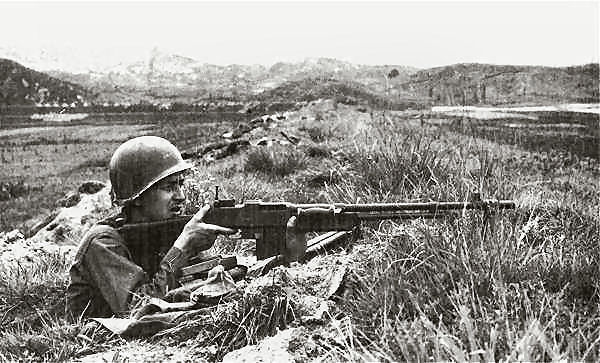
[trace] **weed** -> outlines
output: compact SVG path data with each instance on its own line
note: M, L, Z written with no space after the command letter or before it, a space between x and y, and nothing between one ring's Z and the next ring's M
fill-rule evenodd
M272 147L266 148L257 148L248 152L246 161L244 167L244 172L259 172L274 177L282 177L296 172L304 167L307 161L305 155L297 149L279 145L273 145Z
M331 151L328 145L321 143L318 144L314 143L316 144L311 144L307 146L304 148L305 152L308 157L317 158L327 158L331 156Z
M294 306L283 289L275 285L263 287L257 291L242 295L236 294L216 306L200 310L192 316L186 316L186 321L173 328L160 332L154 336L154 339L162 339L169 338L179 341L188 340L191 344L199 346L207 346L214 345L218 348L210 358L212 360L221 360L226 353L250 344L255 344L265 337L274 335L278 329L285 329L294 318Z
M63 360L87 353L91 353L103 349L105 340L112 339L106 335L88 337L83 335L84 325L79 321L74 323L65 319L65 293L68 282L67 270L70 266L70 258L63 253L41 251L23 260L3 264L0 268L0 293L2 297L0 307L2 333L0 333L0 352L6 360L48 360L52 361Z

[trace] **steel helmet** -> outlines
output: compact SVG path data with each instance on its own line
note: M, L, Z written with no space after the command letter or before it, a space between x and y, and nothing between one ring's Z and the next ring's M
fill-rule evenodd
M181 171L189 169L191 165L185 162L177 148L167 140L157 136L143 136L131 139L120 145L114 153L109 164L109 174L112 187L113 199L118 203L130 201L138 197L153 185L166 177Z

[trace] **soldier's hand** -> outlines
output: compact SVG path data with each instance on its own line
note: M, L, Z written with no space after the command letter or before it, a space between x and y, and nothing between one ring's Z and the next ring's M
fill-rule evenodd
M292 216L288 221L286 227L286 234L285 249L284 254L286 263L289 263L297 261L303 261L306 253L307 248L306 233L303 231L299 231L296 224L296 217Z
M173 246L185 251L193 251L209 249L214 243L217 235L220 234L227 235L234 234L238 231L232 229L212 224L203 223L203 219L210 209L210 205L206 205L198 211L184 227L182 232L175 242Z

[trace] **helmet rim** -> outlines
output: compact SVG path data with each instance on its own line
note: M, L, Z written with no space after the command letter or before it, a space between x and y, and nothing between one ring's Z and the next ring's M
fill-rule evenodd
M190 169L192 166L191 164L184 162L176 165L168 169L153 179L149 182L135 194L128 198L120 199L115 199L119 203L126 203L132 201L140 196L154 185L159 182L163 179L177 173Z
M109 172L112 188L112 200L117 204L122 204L137 198L161 180L171 175L190 169L193 165L184 161L178 149L166 139L156 136L141 136L129 140L120 145L114 152L109 165Z

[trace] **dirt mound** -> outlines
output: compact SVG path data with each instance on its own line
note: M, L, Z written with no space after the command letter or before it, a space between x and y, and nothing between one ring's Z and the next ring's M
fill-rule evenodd
M80 199L78 203L70 207L64 207L59 209L44 221L45 225L36 227L37 231L32 237L28 238L18 231L4 232L0 235L0 260L17 260L23 258L30 257L39 250L47 252L62 251L69 252L75 249L84 233L111 210L110 187L106 186L94 194L78 194Z
M279 362L285 362L294 361L294 357L288 350L293 334L298 329L296 328L283 330L274 336L266 338L256 345L251 345L229 353L223 358L223 362L258 362L262 361Z
M30 240L38 242L48 242L60 245L71 245L76 246L84 233L111 209L110 187L106 187L94 194L80 194L80 201L72 207L66 207L59 210L58 214L47 226L36 233Z

